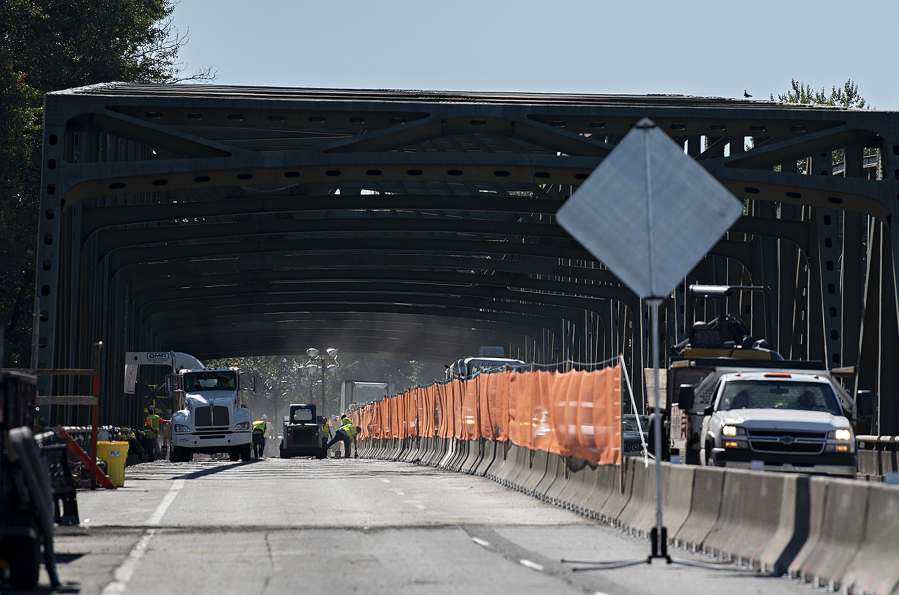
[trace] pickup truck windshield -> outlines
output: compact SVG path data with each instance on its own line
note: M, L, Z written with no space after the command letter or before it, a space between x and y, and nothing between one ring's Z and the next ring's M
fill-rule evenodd
M821 383L769 381L727 381L717 410L756 409L784 409L822 411L837 415L843 414L833 390L829 385Z
M236 372L226 371L205 371L201 372L193 372L184 374L183 386L186 391L229 390L235 390L237 381Z

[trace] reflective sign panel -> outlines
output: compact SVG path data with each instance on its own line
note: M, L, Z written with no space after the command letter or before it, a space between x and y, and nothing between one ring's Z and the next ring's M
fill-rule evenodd
M594 171L557 213L558 223L616 275L641 298L666 297L742 214L744 206L710 174L649 120L644 117Z

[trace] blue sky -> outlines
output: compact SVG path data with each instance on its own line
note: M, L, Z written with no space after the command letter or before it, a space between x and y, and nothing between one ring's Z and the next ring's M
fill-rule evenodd
M677 94L742 98L744 88L758 100L789 89L791 77L828 91L851 78L869 103L881 110L899 110L899 64L890 57L899 25L899 0L838 1L752 0L737 3L730 0L516 0L254 0L181 0L174 14L174 25L190 39L178 56L188 74L203 66L213 66L220 74L216 84L257 86L631 94Z

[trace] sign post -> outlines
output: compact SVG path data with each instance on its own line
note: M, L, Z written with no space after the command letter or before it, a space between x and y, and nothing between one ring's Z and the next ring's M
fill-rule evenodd
M650 307L655 408L654 421L656 472L656 524L651 533L652 553L647 562L659 557L671 562L667 552L667 533L662 521L661 443L662 433L659 385L659 347L658 308L669 297L674 288L743 213L743 205L711 175L691 158L650 120L643 117L556 214L559 224L613 272Z

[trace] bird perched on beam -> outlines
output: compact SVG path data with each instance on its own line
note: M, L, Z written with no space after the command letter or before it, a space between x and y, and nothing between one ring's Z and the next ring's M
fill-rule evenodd
M753 96L749 94L748 93L744 88L744 97L746 98L750 98Z

